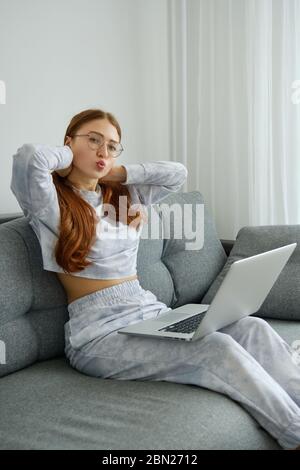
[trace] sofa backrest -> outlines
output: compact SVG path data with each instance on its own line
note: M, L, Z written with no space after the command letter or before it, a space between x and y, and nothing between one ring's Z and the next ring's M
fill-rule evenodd
M67 299L65 292L55 273L44 270L39 242L27 218L23 217L0 224L0 345L5 346L5 361L0 355L0 377L36 362L64 355L64 323L68 320ZM169 196L159 204L155 204L148 212L148 223L144 226L138 252L137 265L138 277L143 288L150 290L163 302L172 307L176 307L186 303L199 303L211 284L223 267L227 258L216 232L214 224L204 204L202 196L198 191L183 193L176 193ZM190 243L191 231L196 229L197 208L204 208L204 218L198 228L198 232L203 230L204 245L195 250L186 249L186 242ZM181 216L171 219L171 224L167 223L168 208L177 206L182 209ZM176 230L182 219L182 239L178 238ZM154 235L149 232L149 227L156 227ZM191 227L188 234L186 228Z

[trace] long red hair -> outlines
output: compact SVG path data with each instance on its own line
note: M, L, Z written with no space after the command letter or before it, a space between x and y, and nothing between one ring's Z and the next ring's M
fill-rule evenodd
M74 191L65 178L54 171L52 175L57 192L60 211L60 219L59 238L55 247L55 256L57 264L61 266L66 273L72 273L81 271L91 264L86 258L93 243L96 233L96 225L99 220L93 207L82 198L79 193ZM141 213L137 212L138 215L128 215L128 210L131 204L131 197L126 185L122 185L118 182L101 182L101 178L99 181L103 197L103 204L110 204L114 207L116 215L116 220L120 221L119 212L119 196L123 195L127 197L127 225L138 226L141 219ZM116 128L121 142L121 129L116 119L111 113L98 109L87 109L75 115L71 120L67 128L64 139L64 146L68 136L73 137L82 125L95 119L106 119Z

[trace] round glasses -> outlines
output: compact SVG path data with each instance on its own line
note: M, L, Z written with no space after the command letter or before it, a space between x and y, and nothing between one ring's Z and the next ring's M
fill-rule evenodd
M88 137L88 146L93 150L98 150L101 148L105 141L105 139L103 135L99 133L95 133L91 132L87 134L74 134L74 136L79 136ZM111 157L116 158L121 154L123 150L123 146L119 143L109 142L108 145L108 153Z

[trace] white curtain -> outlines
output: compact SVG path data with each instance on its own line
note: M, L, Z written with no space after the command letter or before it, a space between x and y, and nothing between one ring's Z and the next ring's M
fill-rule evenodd
M239 229L245 225L300 224L300 105L293 97L297 90L292 88L300 81L300 0L168 0L169 15L171 131L172 154L174 159L188 164L189 174L187 190L198 190L202 192L216 223L218 233L221 238L234 239Z

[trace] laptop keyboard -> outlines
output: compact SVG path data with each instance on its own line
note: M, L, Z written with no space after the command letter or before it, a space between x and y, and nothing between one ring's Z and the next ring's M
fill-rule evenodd
M180 321L160 330L161 331L185 333L191 333L195 331L205 315L206 315L206 312L202 312L189 318Z

